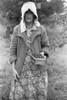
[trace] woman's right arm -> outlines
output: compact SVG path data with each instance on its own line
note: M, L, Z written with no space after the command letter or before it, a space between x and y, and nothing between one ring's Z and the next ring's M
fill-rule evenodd
M10 51L10 59L9 60L12 65L13 75L16 80L16 75L19 79L19 77L18 73L15 68L15 63L17 59L17 48L18 38L17 33L18 35L17 31L18 33L17 27L15 27L11 38Z
M10 60L9 58L10 63L12 63L16 61L17 57L17 46L18 40L17 31L17 27L15 27L11 38L10 49Z

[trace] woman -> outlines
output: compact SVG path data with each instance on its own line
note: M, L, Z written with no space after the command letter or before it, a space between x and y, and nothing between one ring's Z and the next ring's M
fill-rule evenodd
M13 36L12 37L10 51L11 51L10 54L10 62L12 63L14 74L15 77L13 78L17 79L16 84L15 81L12 81L12 86L10 94L10 99L13 100L13 96L15 99L16 100L37 100L35 99L40 100L46 100L47 96L47 88L48 84L47 79L47 71L45 69L45 65L43 66L39 66L39 67L33 63L31 59L30 54L47 54L44 56L49 56L47 51L48 51L49 46L49 42L48 39L47 34L44 28L38 21L38 17L35 4L34 2L25 2L21 9L22 17L22 19L19 25L14 28ZM14 92L14 96L13 94Z

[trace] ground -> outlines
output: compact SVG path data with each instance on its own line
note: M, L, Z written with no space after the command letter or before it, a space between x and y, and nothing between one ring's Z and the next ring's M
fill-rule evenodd
M48 70L49 80L48 95L48 99L51 100L67 100L67 44L64 45L64 46L60 48L58 47L54 50L56 51L51 52L49 59L47 60ZM9 50L10 42L10 38L7 38L5 37L6 27L2 25L0 25L0 97L2 97L2 95L5 96L6 91L8 88L8 84L10 84L11 78L11 66L8 61L9 59Z

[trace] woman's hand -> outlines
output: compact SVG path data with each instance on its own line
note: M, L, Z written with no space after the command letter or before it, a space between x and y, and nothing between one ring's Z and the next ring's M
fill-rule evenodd
M14 63L13 61L12 66L13 75L15 79L19 78L18 72L16 71L15 66L15 61Z
M44 52L41 52L40 54L45 57L45 58L46 60L46 56L44 54Z
M41 56L45 56L43 57L47 58L49 57L49 53L45 52L44 52L39 53L43 55Z

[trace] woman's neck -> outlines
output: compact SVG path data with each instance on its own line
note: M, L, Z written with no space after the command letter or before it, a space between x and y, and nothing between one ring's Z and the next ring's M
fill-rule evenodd
M26 27L27 29L31 29L33 25L33 23L26 23Z

